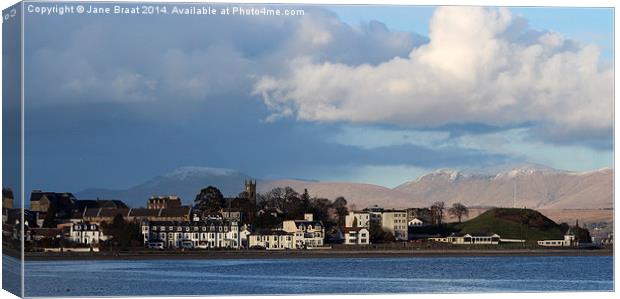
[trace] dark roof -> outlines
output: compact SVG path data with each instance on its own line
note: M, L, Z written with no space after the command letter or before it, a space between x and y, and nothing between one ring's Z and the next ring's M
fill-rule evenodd
M46 198L60 210L68 209L72 208L76 200L75 196L71 193L66 192L64 193L48 192L44 192L37 190L32 191L30 199L31 202L39 201L44 198Z
M86 209L83 213L83 217L94 217L98 215L100 209Z
M86 208L92 209L93 208L128 208L128 207L123 201L117 200L102 200L96 199L98 200L77 200L74 205L75 209L82 211Z
M222 220L207 220L205 221L147 221L150 227L151 226L201 226L222 225L230 225L230 221ZM142 222L145 223L147 222Z
M178 207L161 209L160 216L161 217L179 217L188 215L191 211L191 207L189 206L180 206L182 207Z
M251 235L293 235L293 233L288 232L281 230L276 230L266 229L262 229L264 230L259 230L250 234Z
M107 217L112 218L119 214L126 216L130 210L125 208L113 209L96 208L94 209L87 209L84 213L84 217Z
M159 209L136 208L135 208L129 212L129 216L134 217L155 217L159 215Z
M48 237L55 237L59 235L62 235L62 231L61 229L53 228L33 228L30 230L32 235L38 235Z
M128 214L129 210L129 209L124 208L114 209L105 209L101 208L99 214L100 217L114 217L119 214L123 216L125 216Z

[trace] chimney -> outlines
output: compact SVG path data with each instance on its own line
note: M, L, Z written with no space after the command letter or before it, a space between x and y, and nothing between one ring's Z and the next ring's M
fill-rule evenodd
M311 213L305 213L304 216L304 220L309 221L313 221L313 214Z

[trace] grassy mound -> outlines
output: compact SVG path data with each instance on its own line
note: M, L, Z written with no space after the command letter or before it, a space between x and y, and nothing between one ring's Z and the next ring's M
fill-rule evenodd
M495 233L501 236L501 238L518 239L525 239L529 241L533 241L547 239L563 239L564 232L562 227L539 212L531 209L501 208L494 208L468 221L455 225L455 228L464 233Z

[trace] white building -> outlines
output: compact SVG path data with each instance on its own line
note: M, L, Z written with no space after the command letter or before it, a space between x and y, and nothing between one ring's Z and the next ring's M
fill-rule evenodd
M428 224L418 218L413 218L408 222L408 226L411 227L420 227L425 226Z
M349 245L366 245L370 244L370 234L368 229L364 227L348 227L344 229L344 244Z
M279 250L294 249L295 247L293 239L294 235L293 233L289 233L281 230L270 230L264 232L249 234L248 239L249 248L263 248L269 250Z
M500 240L500 236L496 234L458 234L454 233L449 236L445 237L429 238L429 240L460 245L469 245L478 244L495 245L499 244Z
M366 211L350 211L348 215L345 216L345 227L363 227L370 228L370 213Z
M408 240L408 233L407 212L404 210L384 210L381 214L381 227L385 230L391 232L394 236L396 240Z
M96 244L103 240L107 239L103 234L97 224L86 222L77 223L70 225L69 236L69 240L76 243L83 244Z
M537 242L539 246L552 247L570 247L576 245L577 245L577 243L575 239L575 235L570 228L565 235L563 240L541 240L537 241Z
M293 239L294 247L299 249L303 248L322 247L324 244L325 230L321 221L313 221L313 214L304 214L304 220L285 220L282 225L282 230L289 233L293 233Z
M195 248L227 248L238 249L240 246L240 235L238 222L232 221L214 220L213 219L201 221L185 221L181 222L171 221L146 221L142 222L142 232L145 245L150 241L159 240L163 242L165 247L170 248L177 248L191 244Z

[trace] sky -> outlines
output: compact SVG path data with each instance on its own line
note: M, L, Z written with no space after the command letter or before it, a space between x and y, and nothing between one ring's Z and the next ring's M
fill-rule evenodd
M438 168L473 169L531 163L572 171L584 171L613 166L613 9L435 7L305 6L304 17L160 16L145 17L64 15L54 16L26 15L25 32L25 122L26 188L77 192L90 187L126 188L186 165L235 169L260 179L287 178L361 182L393 187Z

